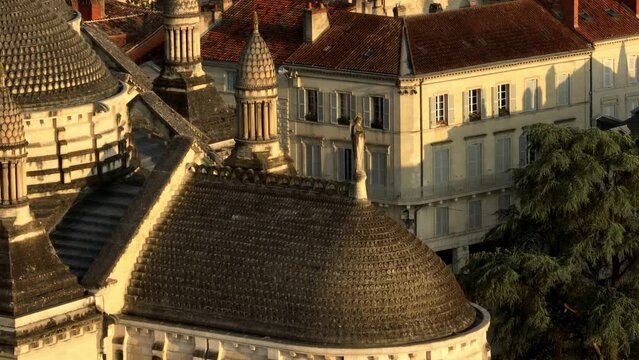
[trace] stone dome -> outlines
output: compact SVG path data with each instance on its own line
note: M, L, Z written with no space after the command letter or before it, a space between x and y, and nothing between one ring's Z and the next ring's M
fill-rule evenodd
M199 15L200 11L200 8L197 0L167 0L162 4L160 6L165 16L172 17L188 16Z
M431 249L374 205L348 198L348 185L329 181L216 167L194 166L190 177L156 226L138 260L128 292L126 312L146 317L301 343L356 347L392 346L440 339L464 331L472 326L477 314L465 297L453 274Z
M4 85L4 77L2 65L0 63L0 147L5 146L23 144L25 143L25 136L23 118L16 105L10 95L8 90Z
M259 33L258 19L257 15L254 11L254 29L251 37L247 42L244 48L239 61L237 77L235 86L239 89L252 90L256 90L276 87L277 83L274 63L270 52L266 43Z
M7 77L6 84L15 100L22 108L45 108L53 105L68 106L101 100L116 93L118 89L118 82L109 72L104 64L81 36L76 32L59 16L39 0L0 0L0 63L4 64Z
M42 0L43 6L50 8L66 21L68 21L74 18L74 11L68 5L65 0Z

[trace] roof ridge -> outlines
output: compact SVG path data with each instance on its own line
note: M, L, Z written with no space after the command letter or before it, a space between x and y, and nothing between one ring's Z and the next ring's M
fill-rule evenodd
M350 184L346 182L293 175L276 173L268 173L261 171L254 171L253 169L235 168L227 166L210 165L196 164L192 163L187 166L188 172L206 174L218 179L225 180L237 180L246 183L271 186L273 185L301 190L321 192L334 195L343 196L350 199L349 193L351 188Z

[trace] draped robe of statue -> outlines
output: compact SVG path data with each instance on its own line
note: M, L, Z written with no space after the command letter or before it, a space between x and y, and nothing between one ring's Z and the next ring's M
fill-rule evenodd
M363 200L367 199L366 185L365 158L365 130L362 124L362 120L361 115L358 114L355 118L350 128L353 153L354 154L355 174L355 192L354 197L357 199Z

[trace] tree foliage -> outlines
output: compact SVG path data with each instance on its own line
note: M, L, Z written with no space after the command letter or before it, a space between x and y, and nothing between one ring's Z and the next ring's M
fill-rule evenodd
M639 154L634 138L612 131L605 132L596 129L580 130L539 124L531 126L527 131L530 146L536 159L526 167L514 171L514 190L521 204L502 213L506 220L486 235L486 251L473 255L461 278L470 298L491 310L494 334L493 347L504 359L622 359L639 352L639 251Z

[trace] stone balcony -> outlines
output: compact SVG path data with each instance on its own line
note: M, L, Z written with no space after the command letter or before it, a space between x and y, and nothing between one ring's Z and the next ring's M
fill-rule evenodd
M454 180L439 184L434 184L422 187L395 189L389 186L373 185L367 185L369 198L375 202L399 205L416 205L432 203L441 201L497 191L511 187L513 181L511 172L496 174L485 174L480 177Z

